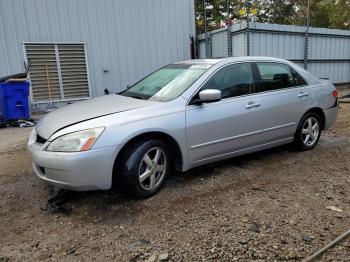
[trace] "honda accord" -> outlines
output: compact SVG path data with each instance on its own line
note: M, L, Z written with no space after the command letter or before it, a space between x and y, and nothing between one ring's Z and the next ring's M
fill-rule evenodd
M28 142L28 148L32 156L34 170L38 177L57 187L80 191L102 189L109 189L118 183L126 191L139 198L150 197L160 190L169 174L174 169L184 172L194 167L237 156L285 144L292 143L300 150L308 150L314 148L318 142L322 130L326 129L335 121L338 110L337 91L331 82L317 78L294 63L281 59L266 57L233 57L222 59L202 59L179 62L164 67L147 76L121 93L107 95L63 107L46 115L35 127L31 133Z

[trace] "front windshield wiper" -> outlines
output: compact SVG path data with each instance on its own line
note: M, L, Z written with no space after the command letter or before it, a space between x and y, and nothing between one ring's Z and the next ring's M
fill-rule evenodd
M138 99L144 100L144 98L140 96L133 95L129 97L131 97L137 99Z

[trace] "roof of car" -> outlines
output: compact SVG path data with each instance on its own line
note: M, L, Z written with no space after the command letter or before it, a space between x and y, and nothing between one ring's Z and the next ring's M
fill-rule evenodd
M217 63L223 60L221 59L194 59L190 60L186 60L177 62L174 64L207 64L212 65Z
M232 57L213 59L199 59L187 60L176 63L177 64L185 64L183 63L194 65L199 65L204 66L207 68L211 67L218 64L219 66L224 65L229 63L242 62L252 62L260 61L277 62L285 63L291 65L293 64L292 62L284 59L272 57L262 56L241 56L239 57ZM309 84L318 84L321 82L317 78L301 67L294 63L293 67L295 69L304 77Z
M195 59L178 62L176 64L184 63L189 64L205 64L212 65L216 64L220 62L232 62L251 61L288 61L283 59L273 57L259 56L240 56L238 57L231 57L212 59Z

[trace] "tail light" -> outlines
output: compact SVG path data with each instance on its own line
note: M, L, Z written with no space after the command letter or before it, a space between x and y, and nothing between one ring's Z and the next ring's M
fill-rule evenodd
M338 94L337 90L333 90L332 92L332 96L335 98L338 98Z

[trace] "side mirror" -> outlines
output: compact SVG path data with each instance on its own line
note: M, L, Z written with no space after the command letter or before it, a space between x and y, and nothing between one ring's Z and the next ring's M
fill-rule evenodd
M199 94L199 98L200 102L206 103L211 102L215 102L221 100L221 91L216 89L208 89L201 91Z

